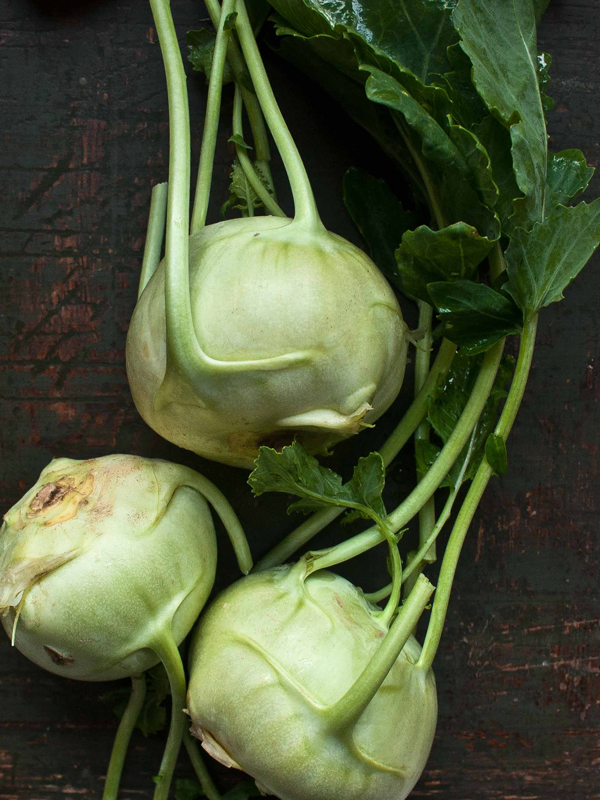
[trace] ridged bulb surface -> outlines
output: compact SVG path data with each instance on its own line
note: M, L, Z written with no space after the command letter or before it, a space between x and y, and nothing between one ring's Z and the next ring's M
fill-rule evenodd
M127 370L133 398L142 418L165 439L208 458L250 468L261 444L291 443L295 435L310 452L325 452L330 445L359 431L362 425L374 422L391 404L401 388L405 367L407 342L400 308L391 287L366 254L342 238L324 231L309 234L290 220L267 216L225 221L207 227L190 238L190 289L194 344L207 358L191 375L168 366L167 350L178 347L176 342L167 343L165 308L165 261L161 263L136 305L127 339Z
M204 497L189 486L196 472L168 462L125 455L116 455L84 461L56 459L43 471L35 486L7 513L0 534L0 615L7 634L12 637L16 615L15 645L28 659L56 674L83 680L109 680L139 674L160 660L150 647L170 630L179 644L191 629L212 588L216 569L216 542L212 518Z
M285 800L404 800L423 771L433 740L437 716L437 698L433 672L416 667L421 645L411 636L382 685L356 723L347 730L331 730L327 711L353 686L382 641L387 629L380 623L376 609L353 584L329 572L318 572L304 580L302 561L294 567L281 567L246 577L219 595L203 616L195 632L190 653L190 681L187 701L194 733L209 753L224 763L247 771L264 791Z

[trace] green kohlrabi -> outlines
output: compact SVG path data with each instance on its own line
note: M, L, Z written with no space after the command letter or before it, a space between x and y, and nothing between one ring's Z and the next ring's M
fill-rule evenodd
M437 699L432 669L419 665L420 646L410 632L434 589L422 575L388 631L380 609L370 604L361 591L344 579L328 571L306 573L315 566L303 558L296 565L280 567L244 578L219 595L204 615L194 635L190 656L191 670L187 701L194 735L200 738L206 751L227 766L246 770L264 792L286 800L404 800L418 779L429 754L436 725Z
M406 355L405 325L394 292L366 253L323 227L302 161L276 103L257 48L244 4L226 1L220 21L217 3L217 34L210 74L209 93L198 182L190 235L188 229L190 179L190 143L185 74L168 2L151 0L166 69L170 107L171 141L165 260L159 264L164 192L151 220L141 293L131 324L127 344L127 370L134 401L143 418L166 439L211 459L250 468L260 445L300 439L310 452L326 452L328 447L378 418L392 403L402 384ZM250 75L258 101L284 161L294 197L295 217L289 220L273 201L272 191L264 198L274 215L254 217L254 202L245 205L246 217L205 226L226 50L241 58L236 42L238 38L247 64L246 85ZM250 168L241 129L242 91L249 92L240 83L236 93L234 128L240 168Z
M101 681L130 677L134 680L133 705L144 698L139 676L161 660L167 669L173 698L173 722L156 797L166 796L183 729L183 699L185 680L177 647L187 635L205 603L214 583L217 555L215 533L208 502L214 506L234 542L242 570L247 572L252 562L240 524L227 501L214 485L188 467L123 454L81 461L63 458L52 461L32 488L6 515L0 534L0 610L3 625L17 648L33 662L56 674L80 680ZM109 770L105 798L116 796L120 768ZM113 763L121 762L129 735L123 734L124 744L114 755ZM130 734L136 715L132 712L122 722Z

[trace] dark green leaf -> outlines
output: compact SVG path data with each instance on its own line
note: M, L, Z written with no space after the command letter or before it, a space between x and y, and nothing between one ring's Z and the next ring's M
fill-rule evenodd
M240 134L234 134L227 140L230 142L247 150L253 150L252 146L248 145Z
M482 356L470 357L460 352L455 357L449 372L428 401L428 419L434 432L444 444L448 441L470 396L482 363ZM453 488L462 482L473 478L484 456L486 443L496 424L499 403L506 395L506 390L513 374L515 361L512 357L503 357L493 387L469 442L465 446L442 485ZM435 460L441 448L433 443L417 446L418 469L423 475Z
M273 0L272 5L296 30L307 36L326 33L341 29L359 35L374 51L378 51L413 73L424 84L429 83L432 73L442 73L448 70L447 48L458 40L452 23L451 14L457 0L413 0L409 3L395 0L364 0L359 4L349 0Z
M561 300L565 289L585 265L600 242L600 198L589 205L582 202L572 207L560 206L541 223L534 226L530 232L519 229L515 230L506 254L507 267L510 280L505 288L512 296L527 318L548 304Z
M522 326L522 316L512 299L483 284L465 280L448 283L439 282L428 284L428 291L439 312L440 318L446 322L445 335L452 341L456 343L467 353L471 355L485 351L506 335L520 333Z
M238 14L237 12L231 12L226 18L223 25L223 30L233 30L235 27Z
M548 6L550 0L533 0L534 4L534 8L536 20L539 23Z
M255 496L268 492L279 492L298 495L302 499L288 507L288 513L295 511L307 513L332 505L357 510L365 518L385 517L385 510L381 496L385 479L385 468L381 457L377 452L361 458L355 468L352 479L343 485L341 475L320 465L317 459L307 453L297 442L285 447L280 452L264 446L259 449L259 455L255 462L255 468L247 480Z
M263 796L253 781L243 781L223 795L222 800L249 800L249 798L254 798Z
M489 109L510 129L513 159L517 182L525 198L522 205L531 221L542 220L545 212L546 160L546 133L544 112L538 79L538 56L536 42L536 22L532 0L495 0L489 3L482 0L460 0L453 17L462 41L462 46L472 61L474 81L479 93Z
M594 172L593 167L588 167L583 153L577 149L569 149L555 154L548 153L548 171L547 175L548 189L548 211L553 210L558 204L567 205L586 188Z
M421 226L415 230L404 234L401 245L397 252L398 267L404 291L411 296L430 303L431 299L427 290L427 284L440 281L453 281L473 277L479 265L487 255L494 244L487 239L479 236L476 229L464 223L455 223L454 225L435 231L426 226Z
M344 175L344 201L347 209L369 248L372 259L382 272L394 283L399 284L395 253L404 233L411 228L415 220L410 212L406 212L385 181L374 177L363 171L353 168Z
M188 58L192 64L195 71L199 71L205 74L207 84L209 80L214 53L214 48L216 35L208 30L204 28L197 30L191 30L186 33L186 39L189 51ZM226 84L233 81L233 74L227 61L224 70L223 83Z
M506 473L508 465L506 445L503 437L492 432L488 437L485 444L485 455L488 463L496 475L502 475Z
M170 691L168 677L162 664L158 664L145 673L146 687L146 692L143 706L135 726L141 730L145 737L163 730L166 724L167 714L163 704ZM118 718L122 717L131 694L131 687L123 687L107 693L101 696L100 700L111 707Z
M491 162L493 180L498 188L499 194L497 201L494 207L501 221L503 230L507 232L511 226L509 219L514 213L513 205L516 198L521 197L522 193L517 185L513 168L510 133L494 116L488 115L479 123L473 126L473 130L486 150Z
M549 70L552 62L552 58L549 53L539 52L537 59L537 65L538 79L543 109L546 116L551 111L554 106L554 100L547 95L546 90L550 82Z
M198 782L193 779L177 779L175 785L175 800L196 800L196 798L204 797L205 796Z

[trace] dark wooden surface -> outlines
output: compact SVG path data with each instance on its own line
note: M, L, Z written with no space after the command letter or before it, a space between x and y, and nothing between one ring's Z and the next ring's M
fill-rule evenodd
M166 178L167 138L166 94L159 51L146 2L5 0L0 3L1 48L2 168L0 368L1 374L0 446L2 455L0 505L4 511L20 498L52 456L83 458L121 451L168 458L199 468L229 492L259 556L291 526L283 498L252 500L242 472L205 462L162 441L141 422L130 399L124 367L125 334L134 305L151 184ZM466 544L436 669L440 706L438 731L429 765L413 796L449 800L592 800L600 797L600 641L598 608L600 480L598 469L599 424L600 258L596 258L567 294L567 300L544 311L531 379L509 449L510 473L490 485ZM116 723L111 713L97 698L109 686L64 681L30 664L0 636L0 800L36 800L71 795L99 798ZM554 55L552 91L557 106L550 123L553 150L580 146L594 166L600 153L599 65L600 3L596 0L554 0L541 29L541 45ZM351 125L344 131L331 103L271 55L267 63L285 114L306 160L326 226L358 241L341 201L340 182L346 167L356 163L386 172L368 138ZM164 741L136 734L123 782L123 798L149 798ZM338 465L381 441L409 399L406 387L395 410L366 438L342 446L333 463ZM383 554L374 551L348 567L347 574L369 590L384 579ZM213 213L226 196L229 154L224 136L218 148ZM179 33L196 26L204 11L191 0L173 0ZM408 458L391 474L387 502L399 501L411 478ZM199 136L206 87L194 78L189 84L195 137ZM220 586L237 577L227 543L221 539ZM217 767L215 774L224 787L237 777ZM594 179L588 198L599 195L600 180ZM285 184L280 166L275 167L280 188ZM183 758L177 774L190 775Z

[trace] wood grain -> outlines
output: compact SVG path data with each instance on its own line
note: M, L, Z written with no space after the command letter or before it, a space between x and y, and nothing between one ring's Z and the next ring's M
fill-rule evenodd
M257 556L294 526L284 513L284 498L251 499L242 472L208 463L161 440L140 421L130 398L124 367L124 340L135 299L151 185L166 178L168 127L162 64L147 4L111 0L80 2L1 0L0 5L3 128L0 248L1 507L5 510L18 500L52 456L89 457L118 451L165 457L197 467L227 491L246 526ZM509 446L510 472L491 483L466 544L436 669L441 718L429 765L413 796L454 800L595 800L600 799L600 649L599 424L600 260L597 256L560 303L544 311L530 384ZM34 667L0 636L0 800L47 800L68 794L99 799L116 721L97 697L112 686L63 681ZM594 166L600 155L599 63L600 18L597 0L554 0L541 27L540 44L553 54L551 94L557 101L550 125L552 150L580 147ZM358 163L386 175L387 168L358 127L343 129L331 102L271 55L267 61L277 95L307 163L327 227L358 242L341 201L340 181L347 166ZM163 744L162 738L136 735L123 782L122 798L150 798ZM379 586L385 573L382 554L375 550L347 568L347 575L368 589ZM226 195L231 154L222 135L218 148L212 221ZM198 25L204 11L188 0L172 0L179 34ZM201 80L189 79L196 156L206 89ZM411 480L410 457L400 460L388 483L389 503L402 496ZM374 430L368 444L376 448L408 402L408 385L395 408ZM237 577L229 547L221 537L220 586ZM347 463L366 448L366 439L341 446L332 466ZM211 764L223 788L238 776ZM318 538L321 545L341 535L335 529ZM280 164L274 165L278 186L286 186ZM596 177L587 196L599 195L600 180ZM191 774L183 758L177 774ZM282 187L282 201L289 209L289 193Z

